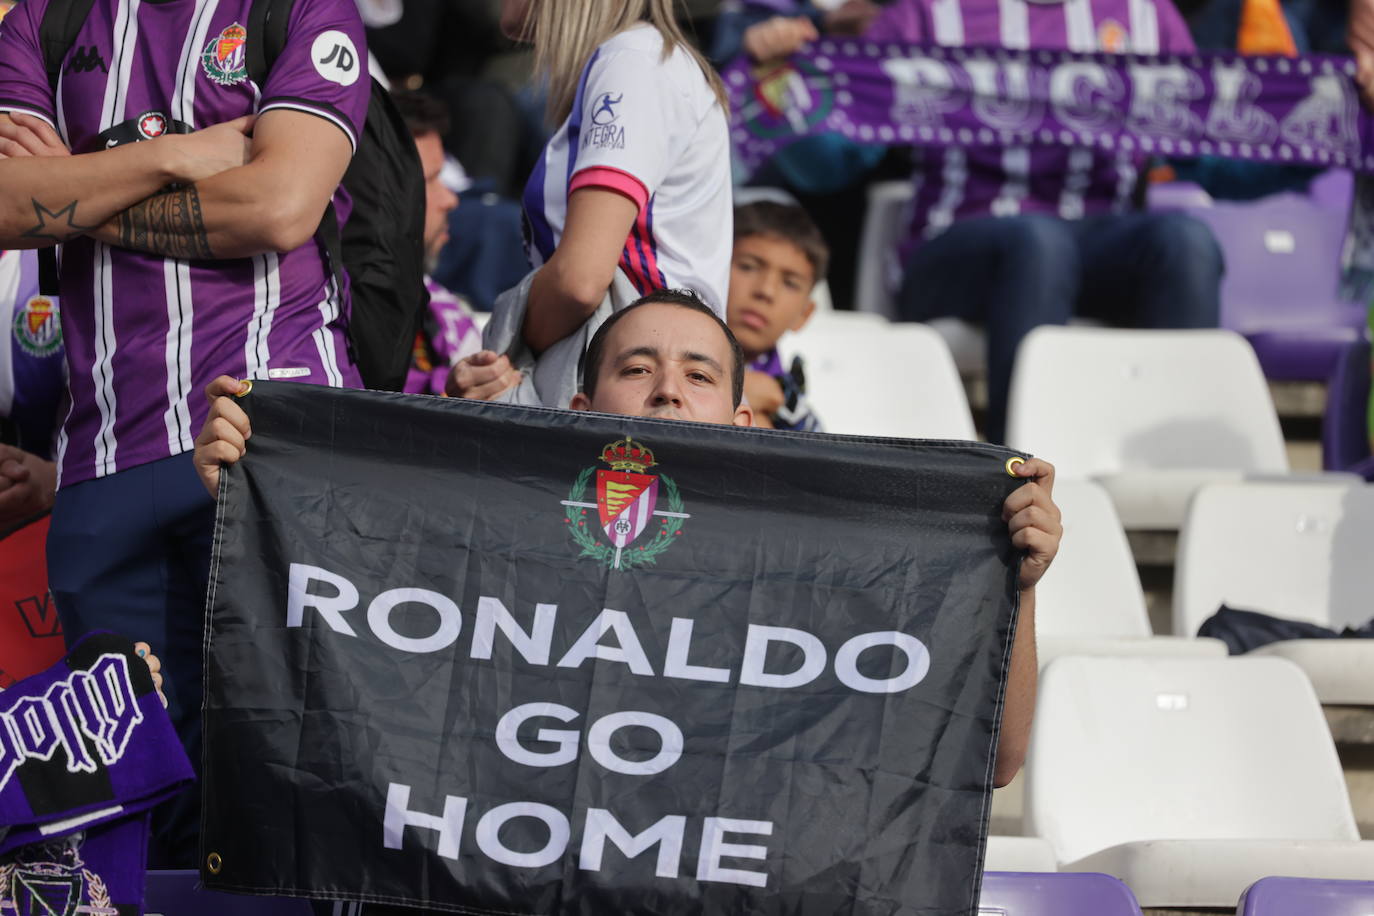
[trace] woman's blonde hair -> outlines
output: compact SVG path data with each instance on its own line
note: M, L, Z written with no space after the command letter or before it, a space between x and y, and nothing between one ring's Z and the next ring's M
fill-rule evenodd
M597 47L613 36L641 22L647 22L656 27L663 39L663 59L667 59L679 46L694 58L723 109L728 109L724 85L709 63L689 42L679 26L674 11L674 0L531 0L526 25L526 36L534 46L536 71L548 79L549 93L547 115L553 124L561 123L570 113L583 69Z

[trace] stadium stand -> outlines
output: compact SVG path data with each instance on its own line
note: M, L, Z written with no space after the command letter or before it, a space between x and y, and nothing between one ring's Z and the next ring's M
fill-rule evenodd
M1366 916L1374 911L1374 881L1353 881L1309 879L1282 877L1267 877L1258 881L1246 890L1236 910L1238 916L1291 916L1295 914L1312 914L1316 916Z
M1126 885L1111 876L1100 874L1024 874L986 873L984 877L978 913L987 916L1062 916L1066 914L1091 914L1095 916L1139 916L1141 910L1134 896Z
M1312 687L1300 669L1283 659L1110 659L1078 657L1057 659L1043 674L1026 771L1026 830L1051 842L1062 871L1107 872L1127 882L1143 907L1230 907L1253 881L1274 874L1322 878L1350 878L1374 874L1374 841L1361 841L1334 746Z
M1125 528L1177 530L1191 495L1203 483L1260 475L1289 475L1290 468L1276 412L1253 349L1238 333L1224 330L1152 330L1038 327L1023 341L1013 374L1008 425L1008 445L1054 458L1061 479L1090 477L1108 488Z
M1153 636L1140 579L1125 533L1107 492L1099 485L1089 480L1061 480L1055 486L1054 497L1063 514L1064 536L1053 566L1038 586L1036 626L1039 662L1042 668L1062 655L1116 656L1120 655L1225 656L1227 647L1218 640L1188 638L1193 631L1178 631L1176 636Z
M1222 605L1315 624L1337 630L1364 625L1374 615L1369 598L1374 592L1374 487L1307 483L1291 485L1268 483L1211 484L1200 489L1193 500L1180 535L1173 608L1175 633L1190 634ZM1289 658L1307 673L1323 703L1374 705L1374 641L1366 639L1301 639L1276 642L1252 652Z
M976 434L965 391L946 344L929 326L913 323L890 323L872 314L845 312L817 313L802 331L785 336L780 347L786 363L796 354L804 359L808 398L825 431L845 434L936 439L975 439Z

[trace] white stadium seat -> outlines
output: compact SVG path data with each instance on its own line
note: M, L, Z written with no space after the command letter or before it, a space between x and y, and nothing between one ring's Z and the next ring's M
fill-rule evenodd
M1056 872L1057 868L1053 849L1046 840L1035 837L1005 836L991 835L987 838L987 844L983 871L1027 873L1032 872Z
M1240 479L1248 474L1286 475L1289 465L1277 416L1253 349L1240 335L1221 329L1156 331L1074 327L1040 327L1027 336L1019 350L1013 374L1008 417L1008 444L1054 461L1061 478L1094 478L1107 488L1127 529L1178 529L1193 491L1206 482Z
M1234 609L1255 611L1338 629L1368 623L1374 613L1374 485L1309 484L1217 484L1202 488L1194 499L1181 532L1174 590L1174 631L1191 634L1223 604ZM1342 704L1374 704L1374 640L1288 640L1255 650L1255 654L1270 654L1288 657L1307 672L1323 702Z
M808 398L825 431L844 434L912 438L973 440L976 434L963 385L943 340L927 326L913 323L890 323L870 313L837 312L816 314L801 332L785 336L779 347L786 366L795 354L803 356Z
M1036 627L1039 663L1043 667L1060 655L1180 655L1224 657L1227 647L1218 640L1153 635L1137 569L1126 536L1107 492L1098 484L1084 480L1058 480L1053 496L1063 515L1064 535L1054 564L1037 586Z
M908 210L914 191L912 181L880 181L869 186L867 196L867 207L859 241L855 280L854 305L855 310L875 313L891 318L897 316L892 291L893 281L900 272L897 262L897 248L906 230Z
M1126 881L1144 907L1233 907L1244 888L1262 876L1277 874L1306 877L1353 878L1374 875L1374 841L1360 841L1347 789L1326 722L1309 681L1295 665L1278 658L1188 659L1075 657L1056 660L1042 676L1026 771L1026 832L1050 841L1061 871L1105 872Z

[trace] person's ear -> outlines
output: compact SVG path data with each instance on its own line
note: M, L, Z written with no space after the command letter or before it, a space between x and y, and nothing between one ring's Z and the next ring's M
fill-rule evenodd
M813 315L816 309L814 299L808 299L804 308L791 325L789 329L794 332L799 331L804 327Z
M591 399L583 392L580 391L574 395L569 404L569 409L580 411L591 411Z
M750 427L754 425L753 422L754 415L752 410L746 402L742 402L736 409L732 421L733 425L740 427Z

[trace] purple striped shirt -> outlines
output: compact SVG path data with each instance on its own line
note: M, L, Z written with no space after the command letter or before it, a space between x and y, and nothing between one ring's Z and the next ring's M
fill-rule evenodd
M187 261L142 254L80 237L63 246L62 325L69 363L70 408L59 437L60 480L64 486L190 450L208 407L201 391L217 375L287 379L339 386L360 384L343 337L348 292L335 289L325 254L314 240L292 251L231 260ZM286 109L309 113L339 126L354 147L370 96L363 31L353 0L296 0L282 54L261 87L247 79L244 44L251 0L97 0L67 56L55 100L46 78L36 35L48 0L27 0L6 17L0 31L0 111L31 113L54 124L74 152L92 152L126 139L212 125L247 114Z
M1071 219L1124 207L1134 187L1142 160L1132 153L1109 154L1083 149L1068 150L1012 148L997 150L951 148L918 153L911 227L902 251L903 259L920 241L934 237L956 220L985 216L1007 216L1025 213L1048 213ZM1029 2L1025 0L897 0L876 19L865 36L869 39L954 46L983 46L1146 54L1193 50L1193 43L1182 19L1169 0L1063 0L1059 2Z

